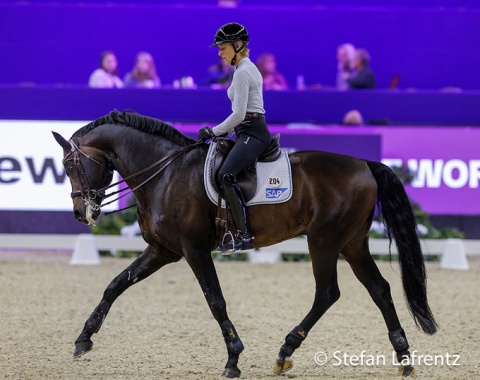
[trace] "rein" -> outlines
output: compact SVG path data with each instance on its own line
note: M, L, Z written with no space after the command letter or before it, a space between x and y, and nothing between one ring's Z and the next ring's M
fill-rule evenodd
M192 144L182 148L172 153L172 154L157 161L147 167L112 184L106 186L97 190L90 189L90 185L82 166L77 152L79 152L88 159L100 166L106 171L113 174L113 170L107 168L97 160L83 152L71 139L70 142L72 148L71 152L64 158L63 163L67 161L69 156L73 154L73 160L77 167L82 183L82 179L88 185L88 190L76 190L72 191L71 196L73 198L77 196L83 196L85 204L97 210L118 200L130 194L150 181L169 166L176 158L198 146L204 143L200 140ZM109 189L148 172L159 165L163 165L150 176L132 189L126 187L105 195L105 192ZM100 205L94 202L95 198L100 195L105 199L109 198L126 190L130 191L114 199ZM134 204L123 208L108 212L102 212L101 215L107 215L125 210L137 206Z

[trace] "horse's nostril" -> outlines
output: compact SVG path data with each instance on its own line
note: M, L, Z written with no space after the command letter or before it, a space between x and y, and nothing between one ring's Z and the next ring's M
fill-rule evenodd
M78 210L74 210L74 217L78 220L82 219L81 218L80 212Z

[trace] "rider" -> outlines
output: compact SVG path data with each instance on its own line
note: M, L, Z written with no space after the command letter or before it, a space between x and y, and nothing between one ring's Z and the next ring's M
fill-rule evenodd
M232 103L232 113L227 119L213 128L203 127L199 132L198 139L204 141L217 136L223 135L234 129L236 136L235 143L219 171L218 179L222 186L231 211L237 230L231 241L218 247L218 250L231 252L253 248L252 237L248 231L245 201L238 185L236 175L254 162L265 150L269 144L271 136L265 121L262 86L263 82L261 74L255 65L249 58L249 51L248 47L249 35L245 27L237 23L229 23L224 25L216 32L212 46L218 46L219 50L218 55L228 64L232 65L235 69L231 85L228 89L227 93Z

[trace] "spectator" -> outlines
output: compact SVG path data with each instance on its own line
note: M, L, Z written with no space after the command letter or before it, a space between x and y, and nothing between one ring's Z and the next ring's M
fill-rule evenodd
M261 74L263 78L263 89L268 90L288 90L288 85L283 75L278 72L276 68L276 59L274 55L270 53L265 53L260 55L256 61L256 65Z
M234 70L234 66L225 63L225 62L220 56L218 62L218 63L209 67L208 70L209 75L207 79L207 83L211 88L218 89L224 89L229 87L231 83L233 76Z
M370 56L368 52L364 49L357 49L355 55L354 64L354 68L356 72L347 79L348 84L351 89L369 89L376 88L376 78L374 72L370 68Z
M362 114L357 110L354 109L349 111L344 115L343 119L343 123L344 125L355 126L360 126L364 124L364 120Z
M117 69L118 67L118 61L116 56L114 52L110 51L106 51L101 54L100 63L100 67L95 70L91 75L88 81L89 87L96 88L123 88L123 81L119 78Z
M138 52L133 69L125 75L124 79L125 87L132 88L145 88L143 89L159 88L161 85L160 79L157 74L154 60L151 54L147 52Z
M355 48L351 43L345 43L337 47L337 70L336 85L336 89L341 90L347 90L349 87L347 80L350 76L354 70L354 66Z

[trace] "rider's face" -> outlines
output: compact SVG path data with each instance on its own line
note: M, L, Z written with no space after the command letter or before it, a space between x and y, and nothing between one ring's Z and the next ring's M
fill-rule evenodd
M231 43L223 43L218 46L219 49L218 54L223 60L228 66L231 62L235 54L235 52Z

